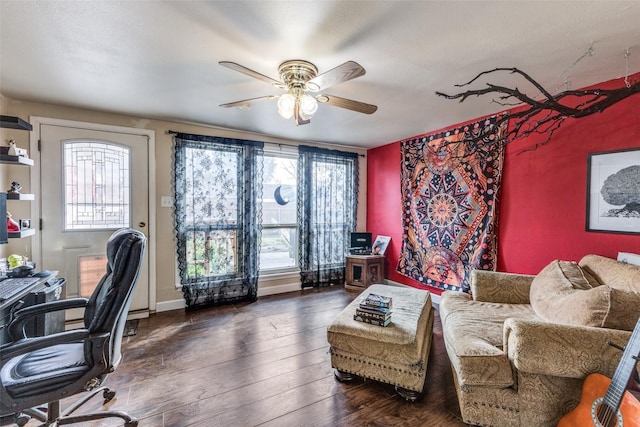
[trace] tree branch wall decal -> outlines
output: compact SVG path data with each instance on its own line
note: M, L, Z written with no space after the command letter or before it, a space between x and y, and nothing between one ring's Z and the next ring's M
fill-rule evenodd
M436 95L449 99L458 99L460 103L474 96L478 97L489 94L498 95L493 101L503 106L514 107L524 103L524 108L508 112L499 117L495 127L511 120L511 126L504 132L503 137L500 141L494 141L494 144L500 144L499 148L515 140L524 138L534 134L546 134L546 139L525 151L534 150L540 146L548 143L567 118L573 118L578 119L602 112L613 105L629 97L640 93L640 82L631 83L625 78L626 85L620 88L608 89L568 90L553 95L529 75L518 68L496 68L480 73L466 83L454 85L461 88L469 86L481 79L500 72L507 72L518 75L523 78L540 92L539 98L531 96L516 87L512 88L486 82L486 87L468 90L454 94L447 94L436 90ZM475 136L472 141L485 145L486 141L483 134Z

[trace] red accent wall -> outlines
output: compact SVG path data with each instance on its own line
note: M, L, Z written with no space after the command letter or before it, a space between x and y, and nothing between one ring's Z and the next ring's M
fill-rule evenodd
M640 235L594 232L585 232L586 204L587 162L589 153L634 148L640 149L640 94L636 94L607 109L603 113L580 119L567 119L548 144L531 151L521 151L540 141L540 137L518 140L507 146L500 199L498 233L498 271L535 274L554 259L578 261L582 256L592 253L615 258L619 251L640 253ZM386 278L401 283L418 285L415 281L395 272L400 253L402 232L401 213L400 164L400 141L367 151L367 230L373 233L374 239L378 234L391 236L392 240L386 252ZM624 85L622 78L597 85L602 88L616 88ZM454 124L445 128L424 132L432 133L462 125ZM639 73L630 77L631 82L640 80Z

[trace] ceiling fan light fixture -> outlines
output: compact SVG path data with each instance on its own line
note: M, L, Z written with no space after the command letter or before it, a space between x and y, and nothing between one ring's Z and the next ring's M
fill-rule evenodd
M312 115L305 114L303 111L299 111L299 118L304 121L309 121L312 117Z
M300 108L302 113L310 118L316 112L318 108L318 104L315 98L305 93L300 98Z
M287 93L280 96L277 103L279 115L287 120L293 116L296 100L294 96L289 93Z
M318 104L315 98L305 93L300 94L298 91L296 94L287 93L280 96L277 103L279 115L284 118L287 119L291 118L294 114L296 110L296 104L297 104L300 117L304 120L309 120L314 115L318 108Z

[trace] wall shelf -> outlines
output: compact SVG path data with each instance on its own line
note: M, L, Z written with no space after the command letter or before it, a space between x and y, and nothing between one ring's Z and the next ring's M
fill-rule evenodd
M21 156L14 156L6 154L0 154L0 163L9 164L22 165L31 166L35 165L33 159L31 159Z
M13 116L0 115L0 128L9 128L14 129L32 131L32 125L28 122L17 117Z
M35 200L35 195L33 194L13 193L7 193L7 199L10 200L27 200L31 201Z
M19 231L13 232L12 231L8 232L8 237L11 238L22 238L32 236L35 234L35 229L31 228L27 229L24 229Z
M2 203L0 215L2 219L2 223L0 223L1 233L0 243L7 243L6 238L16 238L16 239L33 236L36 230L33 228L26 228L15 232L7 230L7 211L6 200L21 200L31 201L35 200L35 194L9 193L10 194L2 193ZM17 117L11 116L0 115L0 128L6 128L31 131L33 126L28 122ZM19 156L7 155L5 150L3 153L0 153L0 164L34 166L34 160L28 158L23 156Z

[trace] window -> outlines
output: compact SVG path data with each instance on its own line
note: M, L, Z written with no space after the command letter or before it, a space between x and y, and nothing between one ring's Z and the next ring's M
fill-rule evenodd
M238 153L233 151L203 150L196 147L185 147L187 186L192 191L185 199L185 211L188 232L186 242L186 250L187 268L186 275L188 279L234 274L237 270L237 261L238 189Z
M115 229L130 226L130 149L116 144L97 141L66 141L64 145L64 230Z
M258 264L261 225L258 221L260 211L263 155L262 144L257 142L177 133L175 140L175 162L174 169L177 246L180 281L188 309L220 303L241 300L255 300L257 296Z
M260 257L260 271L274 272L278 270L298 268L298 233L296 195L297 175L297 155L289 155L281 153L265 153L263 174L262 229L262 235Z
M175 212L179 277L188 311L202 306L241 300L256 301L259 272L300 271L302 287L344 283L344 262L349 234L355 227L358 173L358 154L299 145L299 153L265 152L261 142L188 134L176 133L174 154Z

